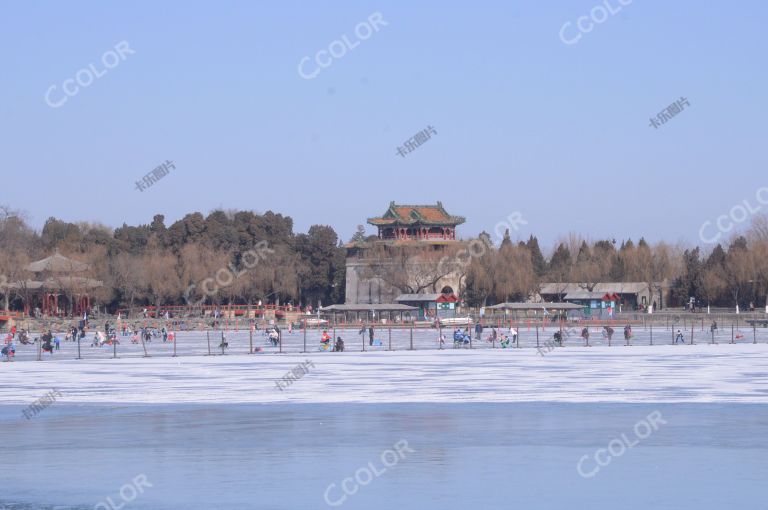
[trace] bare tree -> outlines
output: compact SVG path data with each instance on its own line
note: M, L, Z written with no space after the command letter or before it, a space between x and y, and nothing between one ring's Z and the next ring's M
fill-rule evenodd
M216 303L222 301L219 292L221 285L215 281L219 272L219 281L222 281L222 275L228 268L232 262L232 254L198 243L191 243L186 245L181 249L179 257L180 265L180 281L182 288L183 297L187 300L187 304L204 301L208 299Z
M28 290L28 280L30 273L26 271L25 267L29 262L29 258L26 252L18 249L10 249L0 250L0 292L2 292L4 299L4 309L8 310L10 307L10 299L12 294L15 294L24 301L27 296L25 291Z
M11 295L15 294L25 300L28 284L27 280L30 275L25 269L33 248L34 233L26 223L27 213L13 209L6 205L0 205L0 282L2 294L4 298L4 308L9 309Z
M752 243L763 243L768 242L768 214L764 213L760 213L752 217L750 228L747 232L747 239Z
M530 252L527 248L514 245L500 247L496 255L496 271L496 299L504 302L511 301L513 297L517 300L526 300L536 288L537 283Z
M177 272L177 257L170 253L159 248L154 248L142 257L142 267L139 275L146 295L159 311L164 300L175 298L183 292L182 280Z
M428 290L434 292L439 281L449 275L462 263L460 260L454 263L453 259L458 256L456 247L442 250L436 250L431 246L425 246L401 247L378 244L370 248L366 257L369 262L364 271L367 278L379 278L388 285L399 290L404 293L421 293Z
M133 308L134 302L141 292L140 274L142 270L142 261L140 256L135 255L126 252L118 254L112 261L109 278L108 280L111 286L120 291L124 299L127 299L127 305L129 309Z

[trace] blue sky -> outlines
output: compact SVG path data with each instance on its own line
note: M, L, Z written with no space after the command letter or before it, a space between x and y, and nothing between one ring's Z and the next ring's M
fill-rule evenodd
M517 235L537 234L545 246L571 231L596 239L606 237L698 242L698 228L768 185L766 143L767 44L764 34L768 4L750 0L741 2L636 0L623 7L618 0L606 0L616 12L571 46L560 41L560 28L569 20L568 38L579 34L574 22L600 4L595 0L543 2L319 2L191 1L75 2L5 1L0 4L0 167L3 178L0 202L28 211L32 225L39 228L50 215L69 221L99 221L109 225L149 223L155 213L165 214L168 225L191 210L206 213L217 207L281 212L293 217L297 232L316 224L331 224L345 241L366 218L383 213L391 199L406 204L443 202L449 212L468 217L459 234L473 236L519 211L528 223ZM355 27L377 11L388 24L309 80L300 77L297 64L345 36L355 43ZM52 84L62 99L61 84L92 63L103 73L102 55L124 40L134 52L55 109L43 99ZM173 160L177 169L143 193L135 190L135 182L165 160ZM691 106L656 130L648 119L682 96ZM429 124L438 134L405 157L397 156L397 147Z

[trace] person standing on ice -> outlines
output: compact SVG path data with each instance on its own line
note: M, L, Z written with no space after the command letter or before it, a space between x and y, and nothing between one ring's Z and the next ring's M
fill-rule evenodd
M511 326L509 330L509 333L512 337L512 342L515 343L517 342L518 332L515 328Z
M369 346L373 346L374 336L374 328L371 326L370 325L368 329L369 341Z
M589 340L590 333L587 327L586 327L582 329L581 335L584 340L587 341Z
M483 326L478 322L475 327L475 335L476 339L480 340L481 338L482 333L483 329Z
M677 344L678 340L679 340L681 344L685 344L685 340L681 330L678 330L675 339L674 344Z

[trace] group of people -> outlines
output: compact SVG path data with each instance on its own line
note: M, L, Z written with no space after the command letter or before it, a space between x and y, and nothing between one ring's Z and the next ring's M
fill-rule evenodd
M36 338L30 342L29 337L29 333L24 329L18 331L14 325L5 338L4 346L0 350L0 354L4 361L11 361L15 355L16 351L14 340L18 338L19 342L24 345L30 345L41 341L41 346L42 352L47 352L52 355L54 350L60 350L60 338L56 336L49 330L43 334L40 338Z
M469 346L471 342L471 338L468 329L456 328L453 334L453 347L458 348L462 347Z
M16 339L23 345L28 345L34 343L34 341L30 340L28 331L25 329L17 330L16 326L13 326L8 334L7 333L5 344L9 343Z
M489 343L495 344L498 340L502 348L508 348L511 343L516 343L518 338L518 330L512 326L509 330L508 334L503 333L499 336L497 329L493 326L486 340ZM454 348L458 348L465 347L470 345L470 338L469 329L456 328L453 334L453 342ZM483 327L480 323L475 326L476 338L481 340L482 336ZM445 341L442 333L439 340L441 349Z
M609 326L603 326L601 333L603 338L607 338L610 343L615 332L613 328ZM627 324L623 330L624 337L627 341L633 337L632 328L630 324ZM589 327L584 327L581 332L581 336L587 343L590 337Z

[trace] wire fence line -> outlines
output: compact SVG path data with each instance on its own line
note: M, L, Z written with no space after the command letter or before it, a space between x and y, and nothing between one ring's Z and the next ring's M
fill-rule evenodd
M95 359L252 354L256 356L272 353L306 353L332 350L336 338L343 338L345 351L365 352L417 350L486 349L516 349L549 347L632 346L718 343L723 344L749 343L768 344L768 328L732 324L715 329L695 323L658 325L652 323L632 325L631 333L627 337L620 323L608 325L615 330L609 335L604 323L568 322L530 324L512 321L505 324L485 325L479 335L474 327L461 327L471 338L454 342L454 327L438 327L410 325L373 325L373 340L366 324L330 324L326 327L291 330L282 328L278 342L271 341L266 330L252 328L230 329L169 330L167 342L159 335L146 340L118 333L116 341L97 345L91 333L76 341L64 340L64 335L59 332L59 348L50 353L42 351L40 340L25 345L15 341L15 361L26 361L60 359ZM331 338L328 347L320 342L324 330ZM39 331L29 334L32 339L41 337Z

